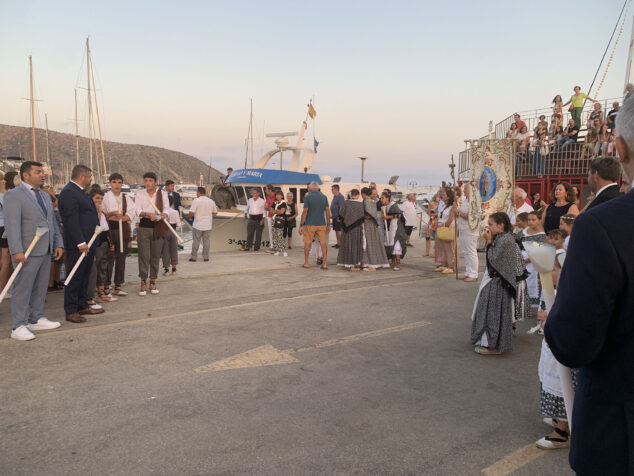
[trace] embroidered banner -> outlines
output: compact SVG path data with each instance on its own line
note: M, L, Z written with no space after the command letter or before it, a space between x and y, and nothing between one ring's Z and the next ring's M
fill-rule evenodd
M513 157L514 141L507 139L484 139L465 141L470 151L470 173L469 180L472 186L472 196L469 215L469 226L472 231L478 231L481 237L487 224L489 214L502 211L508 213L513 210L514 168Z

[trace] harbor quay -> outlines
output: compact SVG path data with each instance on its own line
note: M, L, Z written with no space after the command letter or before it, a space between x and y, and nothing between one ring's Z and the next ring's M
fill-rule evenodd
M474 353L470 342L471 314L478 285L434 272L433 258L423 257L424 240L415 238L400 271L348 272L335 265L336 250L329 248L329 271L318 268L311 257L311 269L302 269L302 251L295 246L285 258L262 251L213 253L209 262L189 262L182 253L176 277L159 278L161 294L140 297L133 292L113 303L103 303L106 313L90 317L87 322L38 333L36 340L24 343L10 339L10 300L0 304L1 339L0 434L0 473L8 475L114 474L118 475L235 474L297 475L310 474L372 474L495 475L570 474L567 451L542 452L533 443L548 430L539 412L540 388L537 370L542 337L525 333L536 321L519 322L511 353L491 359ZM63 293L47 294L46 317L64 322ZM126 288L137 290L135 258L129 258Z

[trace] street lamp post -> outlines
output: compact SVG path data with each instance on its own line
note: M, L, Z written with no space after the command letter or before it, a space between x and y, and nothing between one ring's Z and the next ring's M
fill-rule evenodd
M365 157L361 156L363 157L358 157L361 161L362 162L361 169L361 182L364 183L365 183L364 176L364 168L365 160L367 160L367 157Z

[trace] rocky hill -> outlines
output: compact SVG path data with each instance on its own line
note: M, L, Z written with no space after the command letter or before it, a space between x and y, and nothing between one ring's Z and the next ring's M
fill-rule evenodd
M178 183L199 183L202 176L203 184L218 183L221 173L194 157L186 154L158 147L105 141L103 142L107 172L120 172L128 184L141 183L143 172L154 171L159 177L160 181L171 179ZM76 164L76 137L71 134L49 131L49 145L52 171L53 173L52 184L66 183L70 169ZM0 158L4 159L9 156L17 156L27 160L32 159L32 137L30 128L0 124ZM37 159L41 162L46 162L46 131L41 129L36 129L36 139ZM88 145L90 140L80 136L79 143L80 163L90 166ZM93 153L93 175L103 174L103 165L98 140L95 144L98 154ZM99 156L99 167L96 163Z

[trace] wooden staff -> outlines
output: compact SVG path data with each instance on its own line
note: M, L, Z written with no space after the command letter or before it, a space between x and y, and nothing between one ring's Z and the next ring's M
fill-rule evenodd
M101 226L97 225L95 229L94 233L87 245L88 246L88 250L80 255L79 259L78 259L70 273L67 277L64 283L65 286L68 286L73 277L81 263L86 256L90 250L90 248L96 239L102 231Z
M27 249L25 253L25 259L27 259L35 246L41 237L45 234L49 232L49 229L44 227L38 227L32 241ZM21 261L16 267L13 272L4 288L0 294L0 303L2 302L12 285L18 274L23 266Z
M161 218L163 222L167 225L168 229L172 232L177 239L179 243L183 243L183 240L173 228L165 218ZM151 205L154 209L159 216L161 213L156 206L152 201L150 197L148 195L148 200ZM162 193L162 191L157 189L156 193Z
M120 253L124 253L124 241L123 232L122 219L121 217L118 221L119 238L120 238L119 242ZM121 206L119 206L119 213L123 212L122 211ZM124 200L123 196L121 200Z

